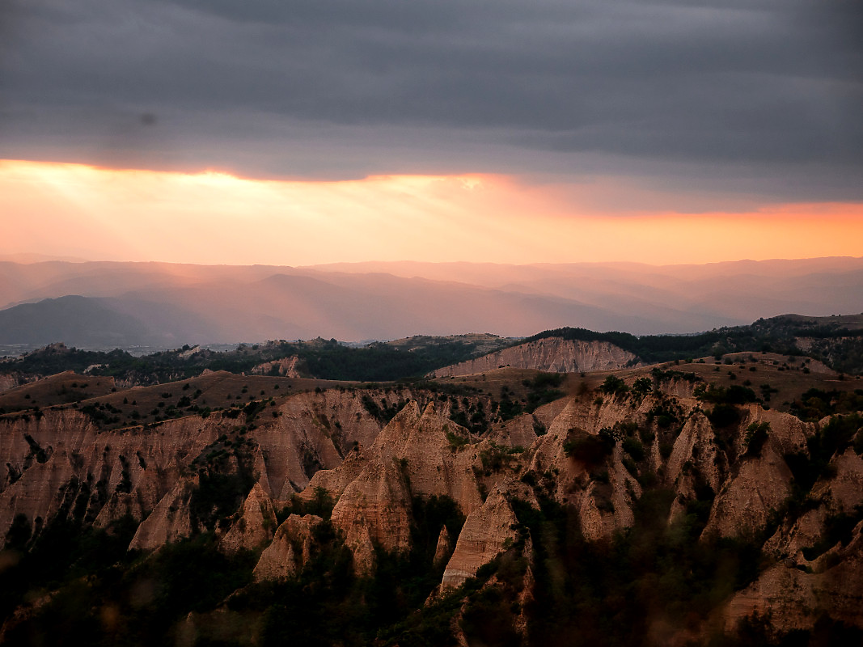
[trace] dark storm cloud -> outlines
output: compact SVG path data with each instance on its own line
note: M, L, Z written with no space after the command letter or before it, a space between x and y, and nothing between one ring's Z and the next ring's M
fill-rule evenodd
M863 198L859 180L863 165L863 3L859 0L799 0L736 2L656 2L320 0L286 1L168 0L7 0L0 12L6 46L0 50L0 141L5 157L35 157L169 168L221 166L244 174L341 176L374 173L469 171L650 174L700 176L705 182L725 178L732 187L746 167L746 179L763 178L762 193L818 199Z

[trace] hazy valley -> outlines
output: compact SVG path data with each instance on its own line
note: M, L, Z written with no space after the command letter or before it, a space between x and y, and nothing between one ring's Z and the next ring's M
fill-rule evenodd
M208 266L153 263L62 262L0 263L0 345L39 346L58 341L84 348L133 347L175 348L184 345L323 338L350 341L397 339L414 335L449 335L483 331L505 337L533 335L537 331L575 325L597 331L622 330L633 334L692 333L792 312L807 315L850 314L863 309L863 258L829 258L792 261L735 262L693 266L652 266L633 264L508 265L459 263L370 263L300 268L265 266ZM860 305L849 313L848 303Z

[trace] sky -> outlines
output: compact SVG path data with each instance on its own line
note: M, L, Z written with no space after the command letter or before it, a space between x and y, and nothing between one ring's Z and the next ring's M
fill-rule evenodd
M289 265L371 260L530 262L637 261L667 263L863 254L863 3L858 0L640 1L510 0L247 0L4 0L0 13L0 254L37 253L93 259Z

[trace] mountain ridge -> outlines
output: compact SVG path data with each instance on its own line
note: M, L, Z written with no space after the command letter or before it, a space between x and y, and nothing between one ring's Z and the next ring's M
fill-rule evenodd
M538 330L575 325L602 331L621 330L636 334L688 333L735 325L788 312L817 315L845 312L857 302L863 312L863 258L831 258L790 261L756 261L694 266L650 266L627 264L518 265L389 263L303 267L273 266L205 266L159 263L69 262L55 261L30 264L0 263L0 312L14 318L20 305L74 294L86 298L111 298L117 312L135 312L139 324L171 337L189 328L182 322L195 318L204 324L188 331L182 343L232 343L286 338L393 339L415 334L446 335L479 330L505 336L526 336ZM169 315L148 318L142 302L160 304ZM14 339L0 339L1 344L19 343ZM790 264L795 271L783 274Z

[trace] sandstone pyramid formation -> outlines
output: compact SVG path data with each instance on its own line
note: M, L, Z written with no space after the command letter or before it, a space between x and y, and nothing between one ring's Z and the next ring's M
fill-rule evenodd
M546 537L550 523L566 529L577 546L611 546L644 521L647 509L661 499L661 528L699 528L695 541L711 547L748 541L760 555L756 570L742 588L729 587L708 617L674 630L675 640L705 641L712 631L733 632L756 617L776 636L796 630L812 631L823 616L851 627L863 627L863 433L853 415L808 422L754 402L733 405L733 419L720 420L703 387L656 372L649 388L590 390L560 398L531 412L503 417L494 396L479 389L455 393L419 387L333 388L288 395L266 406L190 415L154 424L105 430L88 414L66 406L0 417L0 454L7 471L0 485L0 535L25 526L32 535L59 518L110 530L116 521L131 518L138 527L128 548L145 551L210 532L224 554L255 555L254 582L287 582L303 574L330 541L344 542L356 577L372 579L384 558L415 555L420 540L429 544L426 560L438 579L428 605L466 590L477 577L488 587L514 591L518 605L511 627L526 641L532 640L530 614L547 583L551 551L558 550ZM428 506L444 506L458 520L425 527ZM480 412L493 412L483 426L465 426L453 420L477 420ZM633 358L612 353L601 362L630 363ZM640 374L626 377L631 387Z
M330 390L319 393L304 393L286 399L280 407L274 407L252 432L247 414L215 412L204 418L193 415L163 422L105 431L89 415L72 408L52 408L36 415L6 416L0 422L0 450L7 471L0 487L0 534L5 535L17 515L24 515L31 524L48 521L57 515L76 515L103 528L124 514L144 523L135 547L149 548L192 531L187 512L192 493L199 488L199 471L217 468L232 473L244 472L255 483L258 501L266 507L268 501L286 499L305 488L316 469L336 467L355 445L371 444L383 425L368 412L361 401L366 392L349 393ZM396 405L398 397L382 392L378 398ZM185 530L172 530L177 525Z

